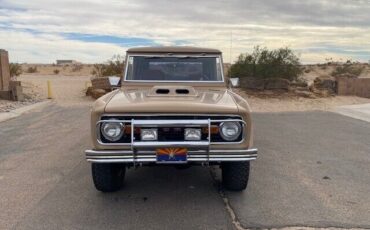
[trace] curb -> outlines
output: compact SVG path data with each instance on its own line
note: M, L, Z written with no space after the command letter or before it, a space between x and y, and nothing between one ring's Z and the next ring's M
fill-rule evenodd
M19 108L12 110L9 112L0 112L0 122L3 122L17 117L27 112L37 108L40 108L47 105L48 104L52 102L49 100L45 101L44 101L29 105Z

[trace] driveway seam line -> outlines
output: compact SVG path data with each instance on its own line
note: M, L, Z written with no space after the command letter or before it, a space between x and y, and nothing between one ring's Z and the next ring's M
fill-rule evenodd
M247 228L244 228L239 221L237 216L230 204L228 199L226 196L221 184L217 179L214 170L214 168L210 168L210 171L211 177L217 187L217 190L219 195L223 201L226 210L230 218L234 228L238 230L247 230Z

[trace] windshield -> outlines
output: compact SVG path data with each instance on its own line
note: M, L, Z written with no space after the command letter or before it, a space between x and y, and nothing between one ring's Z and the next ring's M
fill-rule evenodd
M173 56L169 57L165 56L129 56L127 69L126 80L141 81L216 81L223 81L221 67L221 62L219 57L209 57L179 56L177 57Z

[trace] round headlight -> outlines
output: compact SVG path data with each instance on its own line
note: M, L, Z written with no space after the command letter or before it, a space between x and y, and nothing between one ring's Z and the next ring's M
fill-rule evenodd
M223 139L227 141L233 141L237 139L241 133L242 129L242 127L240 123L238 122L231 121L229 122L224 122L220 124L220 134Z
M122 136L123 134L123 130L124 126L123 123L115 122L103 122L101 126L101 132L105 138L106 139L110 141L115 141L119 140Z

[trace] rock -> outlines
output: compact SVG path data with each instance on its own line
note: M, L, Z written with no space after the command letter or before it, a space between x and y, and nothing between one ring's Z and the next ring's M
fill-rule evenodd
M316 97L312 92L299 90L295 90L295 94L300 97L311 98L316 98Z
M263 79L251 78L250 78L245 77L240 79L240 87L243 88L247 89L262 90L264 89L264 85L265 83Z
M264 89L269 89L271 90L276 89L280 89L289 90L290 82L290 81L286 79L276 78L277 79L272 78L270 79L265 79L265 82Z
M91 79L91 81L93 88L98 89L111 90L111 85L109 79L109 77L102 77L98 78L95 78Z
M315 79L313 84L313 88L321 90L325 90L329 91L330 94L334 94L336 91L336 81L334 77L326 76L320 76Z
M323 89L313 88L312 92L316 95L320 97L328 97L333 96L336 94L330 90L327 89Z
M87 96L92 96L93 87L88 87L85 94Z
M96 99L106 94L107 92L103 89L92 89L91 92L91 96L95 99Z
M303 87L307 88L308 87L308 83L306 82L300 81L298 82L291 82L290 85L292 87Z

